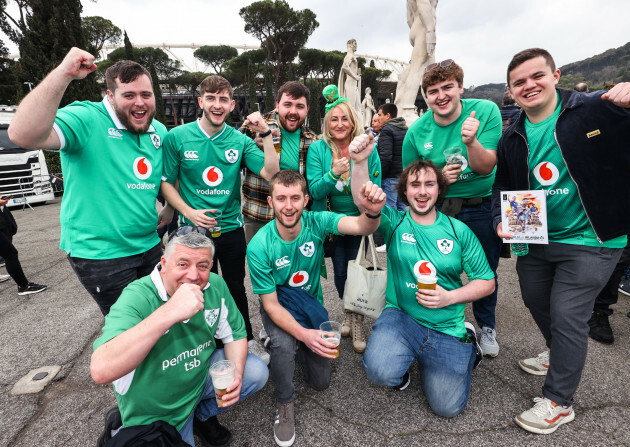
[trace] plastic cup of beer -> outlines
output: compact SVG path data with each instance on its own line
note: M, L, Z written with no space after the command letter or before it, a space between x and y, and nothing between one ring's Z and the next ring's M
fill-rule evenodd
M447 165L463 165L462 156L462 149L458 147L453 147L455 148L450 148L443 151L444 157Z
M332 343L336 345L336 350L335 359L339 356L340 349L341 331L341 323L333 321L326 321L320 324L321 336L326 342Z
M276 153L279 154L281 153L281 137L279 131L272 131L272 140Z
M222 397L227 393L226 389L233 381L235 376L236 366L232 360L221 360L223 361L218 361L212 364L209 370L216 398L217 406L222 408L223 404Z
M207 213L208 216L215 219L216 220L216 224L210 229L211 235L214 238L219 237L221 234L222 218L222 211L220 210L216 210L215 212L211 212Z
M419 275L417 278L418 282L417 280L418 289L432 290L436 290L437 278L436 276L428 275Z

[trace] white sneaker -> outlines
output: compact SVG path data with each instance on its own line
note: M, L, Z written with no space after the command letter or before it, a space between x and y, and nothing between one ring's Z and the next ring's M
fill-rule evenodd
M381 253L385 253L386 251L386 244L381 245L376 247L376 252Z
M259 338L262 342L263 341L267 338L268 338L268 333L267 335L266 331L264 327L260 330L259 334Z
M0 275L0 283L7 281L12 278L11 277L11 276L7 274L8 275Z
M248 353L252 354L260 358L269 366L270 360L270 354L266 351L262 345L255 340L250 340L248 343Z
M549 351L545 351L536 357L527 359L519 360L519 367L526 372L535 375L546 375L549 368Z
M493 329L488 327L484 327L480 329L480 334L479 343L481 348L484 356L496 357L499 352L499 345L496 339L496 331Z
M515 421L520 427L530 432L540 434L548 434L553 432L557 429L559 425L573 421L575 416L572 406L561 406L546 398L534 398L535 405L530 409L515 417Z

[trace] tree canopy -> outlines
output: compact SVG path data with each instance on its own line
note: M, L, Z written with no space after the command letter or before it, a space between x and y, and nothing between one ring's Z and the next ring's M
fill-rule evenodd
M291 8L285 0L264 0L255 2L241 9L239 13L245 22L245 31L259 40L262 48L266 49L268 62L273 70L273 85L274 93L277 92L282 72L286 64L292 62L298 54L299 49L303 47L312 33L319 25L316 19L316 15L311 10L307 9L297 11Z
M121 29L116 26L109 20L99 16L89 16L83 18L82 26L85 36L85 40L87 45L87 50L96 57L106 43L117 44L121 42Z
M194 56L213 68L214 72L218 74L222 74L225 64L232 59L238 56L238 51L233 47L226 45L221 45L217 46L203 46L194 51Z

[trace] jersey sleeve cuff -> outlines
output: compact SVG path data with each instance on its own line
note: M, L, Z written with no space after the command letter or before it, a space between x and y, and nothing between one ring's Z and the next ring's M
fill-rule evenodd
M61 129L57 124L58 123L53 123L53 129L59 138L60 144L59 150L61 150L65 148L66 142L64 135Z

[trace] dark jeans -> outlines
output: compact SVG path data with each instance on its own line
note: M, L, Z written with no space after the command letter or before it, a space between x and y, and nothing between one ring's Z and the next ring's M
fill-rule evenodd
M28 281L23 271L18 258L18 251L12 243L12 236L9 229L0 229L0 257L4 257L7 272L17 284L20 287L24 287L28 285Z
M244 284L245 272L246 242L243 227L223 234L218 237L213 239L215 246L215 256L213 260L212 272L218 273L217 259L221 267L222 275L235 302L245 322L245 326L248 340L253 340L253 334L249 315L248 302Z
M316 391L321 391L329 387L331 377L331 368L329 359L316 354L301 342L275 324L268 315L261 303L260 310L263 325L270 338L270 369L272 380L274 384L274 396L279 404L292 402L295 398L294 385L295 360L296 356L301 365L305 382Z
M88 259L68 256L69 262L80 281L96 302L104 316L108 314L111 307L116 301L125 287L130 283L151 273L160 260L162 253L161 244L158 244L146 252L131 256L109 259Z
M630 264L630 245L623 249L621 257L607 283L596 298L593 310L594 311L610 316L614 312L609 306L616 304L618 300L618 291L619 283L626 267Z
M604 286L620 257L622 249L582 246L550 242L548 245L529 244L529 251L527 255L518 257L516 266L523 300L540 330L550 350L550 364L542 391L543 396L560 405L572 405L574 394L579 384L587 353L589 328L588 321L591 315L595 298Z
M343 299L343 298L347 276L348 261L356 259L362 236L347 236L339 236L338 235L334 254L331 259L332 261L334 273L334 283L340 298Z
M472 303L472 307L476 322L480 328L485 327L496 328L495 311L497 302L498 284L496 272L501 251L501 247L502 241L497 235L491 224L491 204L490 200L485 200L479 205L471 206L463 205L459 214L455 217L469 227L480 241L488 262L495 276L495 289L493 293Z

